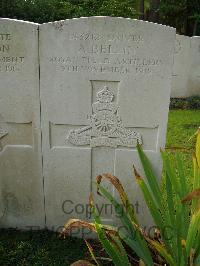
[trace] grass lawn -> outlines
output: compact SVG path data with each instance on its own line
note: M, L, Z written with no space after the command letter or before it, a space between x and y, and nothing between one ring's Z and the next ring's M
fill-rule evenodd
M172 147L176 146L179 147L183 147L191 149L194 147L195 140L191 141L188 142L189 138L195 133L200 125L200 110L171 110L169 113L168 127L167 140L166 146L168 147Z
M4 266L9 265L57 265L69 265L76 260L84 258L87 248L86 248L83 240L69 238L64 240L59 238L55 233L43 231L41 232L22 232L10 231L0 231L0 265ZM170 148L173 147L184 147L188 149L183 152L188 174L190 174L191 169L191 158L193 151L195 140L188 141L191 136L195 133L200 124L200 110L171 110L169 116L167 142L166 146Z
M166 146L168 148L174 148L172 147L181 148L185 148L185 150L180 150L183 154L183 159L185 163L184 163L187 176L190 176L192 173L192 155L194 152L195 145L196 139L195 137L191 138L197 130L200 125L200 110L171 110L169 114L168 127Z

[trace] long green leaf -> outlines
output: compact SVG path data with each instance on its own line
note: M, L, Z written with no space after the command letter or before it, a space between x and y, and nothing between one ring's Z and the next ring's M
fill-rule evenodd
M161 200L162 196L161 193L156 176L155 175L152 167L150 162L148 158L143 151L141 147L142 146L138 144L137 147L138 153L144 170L146 178L148 182L148 184L150 188L152 197L155 198L155 203L159 208L161 205Z
M134 223L138 223L133 206L132 205L129 200L127 195L119 179L115 176L109 173L105 173L107 174L98 175L96 178L97 184L101 184L102 180L105 179L111 183L117 191L121 199L123 205L125 209L129 215L131 219Z
M173 226L175 223L175 210L174 205L173 192L171 183L170 179L168 175L168 173L166 173L166 185L167 197L167 201L168 209L170 220L170 226Z
M106 237L106 236L103 230L99 225L99 224L95 222L95 224L98 236L99 239L107 253L112 259L114 264L117 266L129 265L122 261L120 252L119 251L116 247L114 247Z
M198 232L200 229L200 208L198 212L193 214L191 220L190 224L186 241L186 249L187 255L189 258L191 250L191 249L195 247L196 243L196 242L198 239Z
M195 244L195 248L196 254L195 253L196 257L199 257L200 260L200 230L199 228L198 232Z
M194 156L193 159L194 176L193 183L193 190L197 190L196 189L200 188L200 169L198 165L196 156ZM192 212L194 213L200 206L200 199L193 199L192 204Z
M163 226L161 214L158 207L155 202L155 201L152 196L149 190L149 189L144 181L137 172L136 169L134 169L136 178L136 181L140 188L142 192L146 203L149 209L153 219L156 224L159 228L161 230Z
M177 197L176 202L176 221L175 226L176 238L176 242L177 260L179 265L182 257L182 247L181 242L183 238L183 225L185 221L184 222L183 211L183 207L180 201L179 197Z
M185 175L185 172L183 164L183 157L178 151L175 157L177 165L177 172L180 183L180 194L183 197L189 193L190 188ZM189 226L190 218L189 220L190 209L188 205L182 205L182 210L181 217L182 221L181 226L182 227L181 234L181 238L186 239Z
M145 240L142 238L141 234L138 230L138 229L134 227L134 225L127 215L127 213L123 211L122 207L115 199L105 188L100 185L98 185L99 189L104 197L108 199L114 207L116 212L122 214L120 217L122 223L124 227L119 229L119 234L126 244L130 246L141 259L148 265L153 265L153 262L147 245Z
M123 265L127 265L131 266L130 265L128 258L127 253L121 241L118 236L112 235L111 236L112 240L116 243L119 248L120 252L120 254L122 258Z
M166 226L169 226L169 224L165 224L162 215L161 216L162 211L156 206L155 201L151 195L151 194L147 186L144 181L137 172L136 169L134 169L137 182L142 192L146 203L149 209L153 219L156 225L160 230L160 231L162 238L166 240L165 243L168 250L172 250L172 249L169 242L166 237L165 232ZM168 219L167 220L168 222Z
M167 229L165 232L165 236L163 240L168 248L170 249L171 253L172 254L176 254L176 242L175 240L176 236L174 235L175 233L175 220L176 222L175 216L175 212L174 203L172 186L168 175L166 172L165 178L166 176L166 180L167 202L167 210L164 212L162 209L162 215L163 213L165 223L164 226L166 228L169 226L173 231L173 235L172 236L170 231L168 235Z
M165 170L167 173L170 179L170 181L172 185L174 192L178 195L179 195L180 198L182 198L182 193L180 193L181 189L180 188L180 183L177 177L176 176L176 170L171 160L170 159L168 154L163 152L161 152L163 160Z
M182 155L178 152L177 152L175 157L176 159L178 175L179 176L180 184L181 189L182 197L188 193L189 193L189 187L186 177L183 164L183 159Z
M112 258L113 262L116 266L130 266L126 252L122 249L119 248L119 249L111 243L106 236L105 232L104 231L101 226L102 223L100 217L97 212L94 204L92 204L92 213L95 221L95 225L98 236L99 239L106 251L108 255Z
M196 147L196 155L198 167L200 168L200 126L197 132L197 136Z
M172 266L176 266L176 265L178 266L172 257L167 251L165 247L162 246L162 245L155 241L152 241L151 243L158 252L166 261L168 263Z
M142 258L147 256L148 254L145 253L145 249L147 253L148 251L148 249L146 243L142 237L140 233L129 218L127 214L123 209L123 208L107 190L103 187L99 185L98 185L101 192L104 196L106 198L112 203L115 209L116 213L122 214L120 217L123 227L121 228L119 228L119 234L123 235L123 237L125 236L134 243L135 248L135 252L139 255L138 256ZM126 239L123 240L126 241Z

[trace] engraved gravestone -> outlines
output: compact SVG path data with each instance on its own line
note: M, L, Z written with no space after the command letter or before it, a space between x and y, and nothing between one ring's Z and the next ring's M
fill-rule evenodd
M196 36L190 37L176 34L175 50L174 61L172 86L171 97L176 98L183 98L193 96L200 96L200 67L199 69L200 61L200 51L199 47L200 43L200 37Z
M191 54L190 52L191 58L191 66L189 78L189 96L200 96L200 37L198 36L194 36L192 37L191 38Z
M191 38L187 36L180 35L176 34L175 49L174 60L173 71L173 75L172 84L171 97L178 98L185 97L189 96L189 85L188 87L190 69L191 67L190 42Z
M6 19L0 19L0 198L0 227L14 227L27 229L32 226L44 227L44 206L41 153L40 115L39 92L38 35L38 24Z
M132 175L132 167L133 161L140 172L142 172L136 149L137 142L141 143L144 149L152 162L157 173L161 171L161 164L159 151L165 144L167 121L170 93L175 35L175 29L157 24L122 18L100 17L92 17L68 20L44 24L40 26L40 76L42 127L42 139L44 178L44 187L46 210L46 223L48 228L54 229L58 226L62 226L69 217L88 219L87 212L88 197L91 191L95 193L95 186L93 185L96 175L106 172L111 172L120 178L133 203L140 202L141 196ZM107 209L103 199L98 198L98 205L103 219L109 221L115 218L113 212ZM139 205L139 214L144 225L149 223L145 208ZM109 185L109 189L114 195L115 193Z

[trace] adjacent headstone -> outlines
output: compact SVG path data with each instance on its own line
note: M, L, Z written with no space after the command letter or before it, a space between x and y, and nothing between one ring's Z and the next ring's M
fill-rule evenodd
M38 24L6 19L0 19L0 198L0 227L11 227L27 229L31 227L38 228L43 228L45 223L44 214L44 202L43 189L42 166L41 147L40 112L39 87L38 38Z
M191 38L191 66L189 78L189 92L190 96L200 96L200 37L196 36L195 36Z
M62 226L69 217L88 219L87 212L88 197L91 191L95 192L95 185L93 185L96 175L109 171L119 177L128 192L133 203L141 203L141 196L132 174L132 163L142 172L136 149L136 142L142 143L144 149L151 160L157 173L161 172L160 147L164 147L165 141L170 92L175 36L175 29L157 24L122 18L100 17L92 17L68 20L44 24L40 26L40 59L42 128L43 132L42 137L44 172L44 186L46 210L46 223L48 228L56 230L57 227ZM98 205L105 220L109 221L116 218L106 208L104 200L98 200ZM146 209L139 206L138 211L144 225L149 223L149 218L146 213Z
M174 60L172 85L171 98L184 98L192 96L200 96L200 49L199 51L200 43L200 37L190 37L182 35L176 35L175 50Z
M183 98L189 96L190 92L189 91L189 77L191 66L190 44L190 40L191 38L187 36L181 35L176 34L175 49L174 59L173 72L172 86L171 95L172 98Z

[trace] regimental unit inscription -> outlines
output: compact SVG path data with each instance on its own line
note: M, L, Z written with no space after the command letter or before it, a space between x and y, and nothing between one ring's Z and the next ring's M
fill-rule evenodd
M88 145L91 147L106 146L116 148L119 146L130 147L136 147L137 143L142 144L142 137L140 133L125 128L121 119L118 112L120 107L115 103L113 103L114 95L108 86L104 86L104 88L97 92L97 101L92 104L92 113L90 116L90 125L74 130L70 130L67 140L72 144L77 146Z
M16 55L15 39L13 35L10 33L0 33L0 72L7 72L11 73L13 72L17 72L21 71L22 66L25 60L25 57L23 56Z
M135 74L149 74L153 72L157 68L162 65L162 61L158 58L149 58L133 56L127 56L125 53L124 56L118 56L113 58L105 56L98 58L94 56L88 55L73 56L63 57L50 57L49 59L50 63L59 67L61 71L74 72L83 72L102 73L106 73Z

